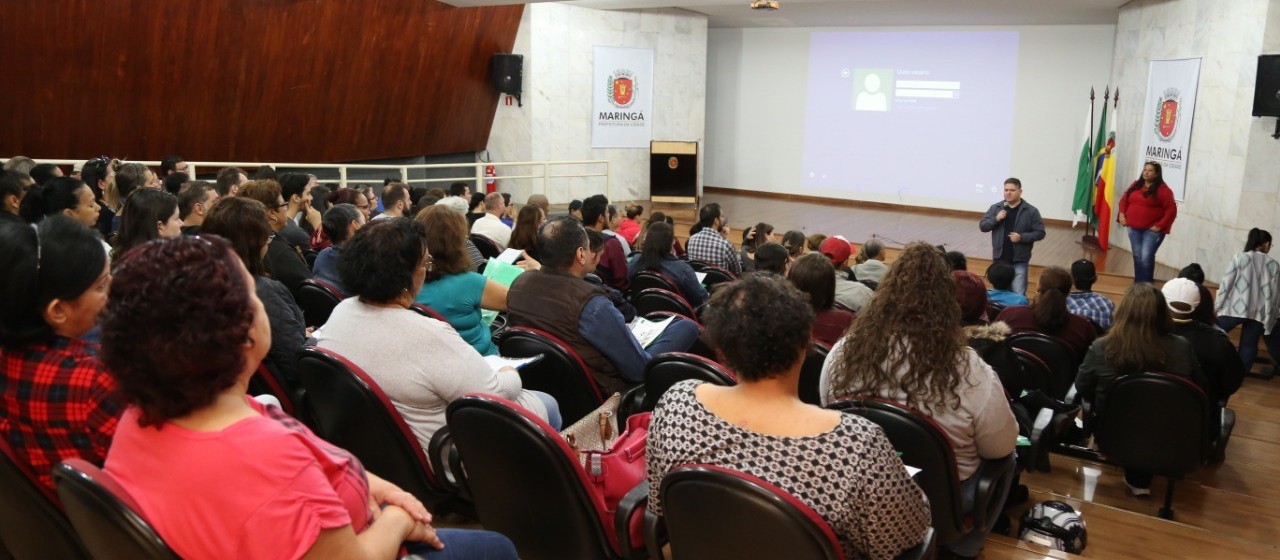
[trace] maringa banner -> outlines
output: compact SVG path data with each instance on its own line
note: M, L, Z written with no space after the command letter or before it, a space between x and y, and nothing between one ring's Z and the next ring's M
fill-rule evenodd
M1189 149L1201 58L1151 61L1146 98L1142 108L1142 136L1138 154L1140 159L1134 167L1133 176L1125 178L1120 184L1125 186L1136 177L1145 162L1152 161L1161 164L1164 181L1173 192L1176 200L1185 201L1186 181L1186 172L1189 161Z
M653 48L640 48L596 46L594 50L592 133L592 148L648 148L652 138L653 78Z

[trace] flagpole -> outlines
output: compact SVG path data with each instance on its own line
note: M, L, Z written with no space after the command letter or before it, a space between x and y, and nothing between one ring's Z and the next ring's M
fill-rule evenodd
M1081 245L1087 249L1100 250L1100 246L1093 227L1094 210L1092 203L1086 206L1086 227L1085 232L1080 241ZM1096 161L1096 157L1095 140L1091 132L1094 120L1094 111L1096 96L1096 90L1091 86L1090 93L1090 115L1089 126L1087 131L1089 151L1092 160ZM1104 106L1106 102L1104 99Z

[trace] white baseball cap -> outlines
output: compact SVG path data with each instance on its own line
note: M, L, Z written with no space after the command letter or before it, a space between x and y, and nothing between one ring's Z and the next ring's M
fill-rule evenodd
M1169 309L1175 313L1190 314L1200 304L1200 293L1199 286L1189 279L1183 278L1175 278L1165 283L1162 288L1162 292L1166 298Z

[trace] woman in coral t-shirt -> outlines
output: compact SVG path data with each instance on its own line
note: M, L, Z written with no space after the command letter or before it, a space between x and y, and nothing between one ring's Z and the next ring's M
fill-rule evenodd
M1161 164L1148 161L1144 166L1141 178L1130 185L1119 201L1118 223L1127 227L1134 261L1136 283L1153 281L1156 251L1170 231L1177 214L1177 207L1171 189L1163 182Z
M127 252L116 265L112 294L104 319L102 361L117 379L121 395L128 404L107 455L105 469L137 502L141 513L181 558L295 559L300 558L396 558L402 545L429 558L448 545L451 557L517 558L511 542L499 534L479 531L437 530L430 525L431 516L418 499L365 470L354 456L324 441L274 406L264 406L245 396L248 381L270 347L271 331L263 306L255 294L253 279L227 242L215 236L183 237L153 241Z

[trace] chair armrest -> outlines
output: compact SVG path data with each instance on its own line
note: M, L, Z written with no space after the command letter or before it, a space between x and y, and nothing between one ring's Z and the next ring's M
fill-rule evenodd
M646 509L644 516L644 529L645 545L649 558L653 560L663 560L662 548L668 541L667 531L665 523L665 519L651 512Z
M429 443L427 451L428 460L435 475L435 479L441 488L448 493L458 495L467 501L471 501L470 491L465 479L465 471L462 466L459 454L454 442L449 428L445 426L437 430Z
M1016 470L1016 461L1014 453L999 459L983 460L974 476L979 477L975 494L974 508L972 514L974 528L980 528L984 532L989 532L1002 513Z
M617 415L617 419L619 427L625 427L627 418L632 415L641 412L646 412L643 406L644 401L646 397L646 391L644 385L640 384L627 390L622 394Z
M1031 445L1028 451L1030 455L1028 463L1031 467L1027 470L1050 472L1051 468L1049 453L1062 439L1063 435L1073 426L1073 422L1081 410L1078 405L1068 410L1061 411L1046 407L1041 409L1034 421L1030 437Z
M632 521L636 514L643 514L647 512L649 489L647 480L643 480L634 487L620 500L614 516L614 529L617 535L619 546L623 553L633 558L641 559L645 557L643 548L636 548L644 543L633 543L631 531Z
M895 560L923 560L934 557L935 531L932 527L928 527L921 543L913 547L906 549L893 558Z

